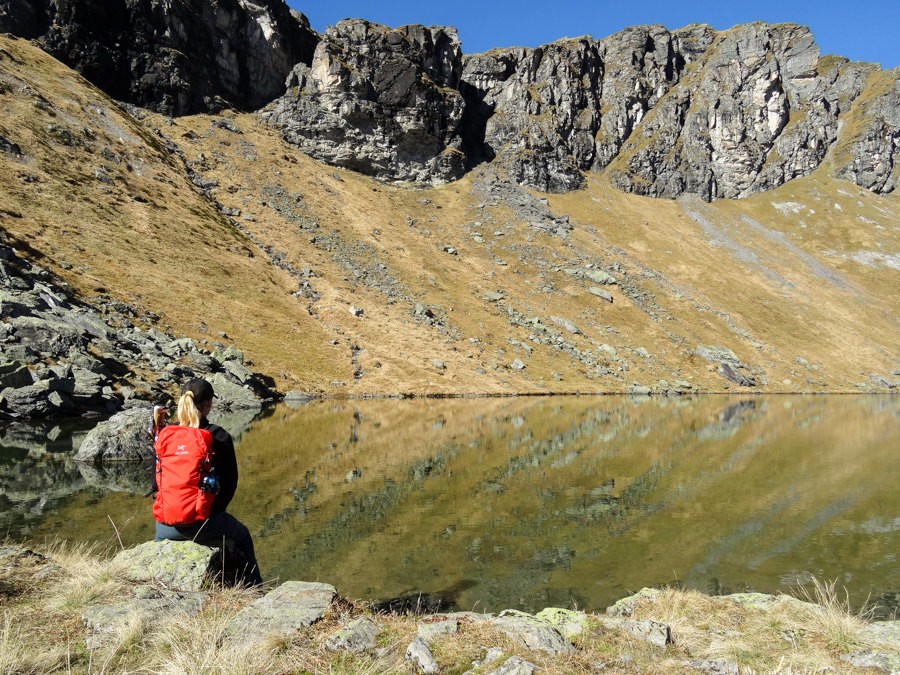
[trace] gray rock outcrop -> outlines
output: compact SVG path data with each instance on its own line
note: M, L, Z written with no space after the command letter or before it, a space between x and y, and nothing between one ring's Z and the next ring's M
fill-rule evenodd
M0 0L0 30L36 40L40 46L115 98L169 114L185 114L231 107L257 109L284 92L284 79L298 61L309 61L318 38L303 15L291 11L282 0L190 0L183 2L123 0Z
M274 637L288 637L305 627L309 626L323 618L337 595L335 588L327 584L297 581L288 581L244 609L235 616L226 629L226 634L242 642L263 642Z
M580 188L586 171L606 171L614 185L626 191L669 199L687 193L708 199L745 197L817 170L831 148L837 148L834 174L877 192L890 192L898 182L894 161L900 137L900 73L835 57L821 57L809 29L793 24L748 24L720 32L699 24L671 32L662 26L635 26L598 41L588 36L566 39L533 49L513 48L461 56L454 29L409 26L394 30L359 20L345 20L327 32L310 66L299 65L289 79L289 92L263 115L300 149L322 160L390 180L443 182L480 162L494 160L515 182L552 193Z
M130 462L148 460L154 456L152 439L148 431L152 410L148 407L137 407L120 412L109 419L99 423L87 435L73 458L77 461L97 464L107 462Z
M334 165L393 180L438 183L461 177L466 169L460 129L466 102L459 90L462 67L461 45L453 28L406 26L394 30L362 20L345 20L329 28L316 49L311 65L299 64L288 79L288 92L263 116L282 132L284 138L310 155Z
M143 330L134 325L135 319L153 325L158 318L150 312L102 295L88 303L74 297L69 288L46 270L20 256L16 250L0 243L0 418L50 418L90 413L107 415L128 407L169 397L168 390L195 376L210 379L219 397L217 409L259 411L263 402L275 396L262 377L248 368L242 352L233 346L210 350L190 338L179 338L154 328ZM118 447L114 452L135 460L142 453ZM137 436L129 436L127 444L138 445Z

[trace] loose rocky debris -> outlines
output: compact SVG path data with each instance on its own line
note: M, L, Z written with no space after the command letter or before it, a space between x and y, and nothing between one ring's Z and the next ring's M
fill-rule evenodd
M757 380L750 374L749 370L730 349L719 347L710 347L701 345L693 353L700 357L718 365L717 372L726 379L742 387L757 387Z
M259 409L275 396L262 377L249 369L240 350L223 344L204 346L189 338L178 338L153 327L158 317L137 307L100 295L91 305L74 297L66 285L44 269L23 258L13 247L0 242L0 419L41 418L109 413L151 401L168 400L180 383L195 376L210 379L222 407ZM150 326L145 329L137 327L135 320Z

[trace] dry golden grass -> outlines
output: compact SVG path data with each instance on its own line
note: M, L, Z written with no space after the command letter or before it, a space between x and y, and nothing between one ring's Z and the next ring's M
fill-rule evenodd
M338 600L321 622L292 635L247 645L226 630L232 618L259 595L253 591L226 588L211 592L197 615L169 611L151 621L136 611L91 645L81 617L88 608L134 597L132 587L123 582L114 593L108 583L122 573L106 555L62 544L54 546L50 562L56 571L33 590L7 599L0 612L0 673L96 672L249 674L281 672L339 675L381 674L409 672L405 649L416 638L421 618L369 613L365 607ZM742 673L809 673L832 669L845 673L857 672L839 656L871 646L863 634L868 618L852 614L831 583L815 583L803 601L787 596L710 597L696 592L663 588L643 598L635 606L633 618L668 623L675 643L662 650L610 626L605 617L589 615L583 632L573 638L574 652L557 656L528 650L491 624L473 616L459 616L457 632L434 639L430 647L442 673L489 672L516 655L551 675L603 672L692 673L691 660L722 659L738 664ZM359 654L335 653L324 648L325 639L354 616L369 614L382 627L376 650ZM27 581L33 570L22 567L9 573L14 581ZM485 660L490 650L502 653L496 661ZM87 589L76 596L70 589L79 583Z

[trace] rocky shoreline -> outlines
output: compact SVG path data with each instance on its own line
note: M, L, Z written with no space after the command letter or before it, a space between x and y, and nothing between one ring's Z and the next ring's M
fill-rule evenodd
M12 245L0 244L0 386L0 419L45 418L85 415L107 415L131 406L170 401L179 383L193 377L206 377L213 385L223 409L260 409L279 395L270 388L268 378L251 370L251 365L225 335L200 342L155 328L160 318L147 309L112 298L100 287L91 305L73 296L66 284L45 269L21 256Z
M309 673L314 659L338 659L347 672L459 672L497 675L593 672L682 672L686 673L793 672L900 672L900 621L874 623L835 614L835 608L792 597L747 593L715 597L689 592L647 588L614 604L601 614L551 607L535 614L510 609L496 614L466 612L390 614L341 598L333 585L317 582L287 581L232 597L228 610L217 609L217 653L241 653L298 650L293 666ZM164 622L175 622L185 630L222 600L220 552L188 542L150 542L122 551L111 560L93 561L103 576L118 579L119 591L100 600L89 600L78 609L85 649L92 659L114 658L123 635L136 625L142 627L142 640L149 640ZM18 585L46 588L65 583L71 572L50 556L21 547L0 546L0 587L9 596ZM847 621L843 636L819 625L836 621ZM256 672L249 662L240 666L240 672ZM238 672L235 662L224 672Z

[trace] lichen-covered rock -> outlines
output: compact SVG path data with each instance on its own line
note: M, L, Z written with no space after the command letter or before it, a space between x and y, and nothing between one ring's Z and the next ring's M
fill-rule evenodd
M552 625L565 637L570 640L576 638L584 632L588 625L589 619L587 614L580 612L558 608L546 608L535 615L538 619L546 621Z
M374 648L381 628L375 621L368 617L358 617L339 629L327 638L325 642L326 648L332 651L345 651L353 653L363 652Z
M498 668L490 671L488 675L532 675L539 670L537 666L518 656L513 656L508 659Z
M210 586L219 584L230 586L244 583L247 563L242 554L231 546L219 548L201 545L190 541L178 541L167 540L148 542L120 552L113 561L127 578L139 583L153 583L168 589L189 592L202 590Z
M661 592L657 589L644 587L636 593L621 599L606 609L607 616L622 617L629 617L633 615L634 611L639 605L651 603L655 601Z
M569 653L574 651L573 645L548 621L523 612L508 610L489 622L497 628L527 649L553 654Z
M335 587L327 584L297 581L288 581L242 610L231 621L226 629L226 634L236 640L243 642L263 642L271 638L289 636L303 628L311 625L324 617L336 595Z

